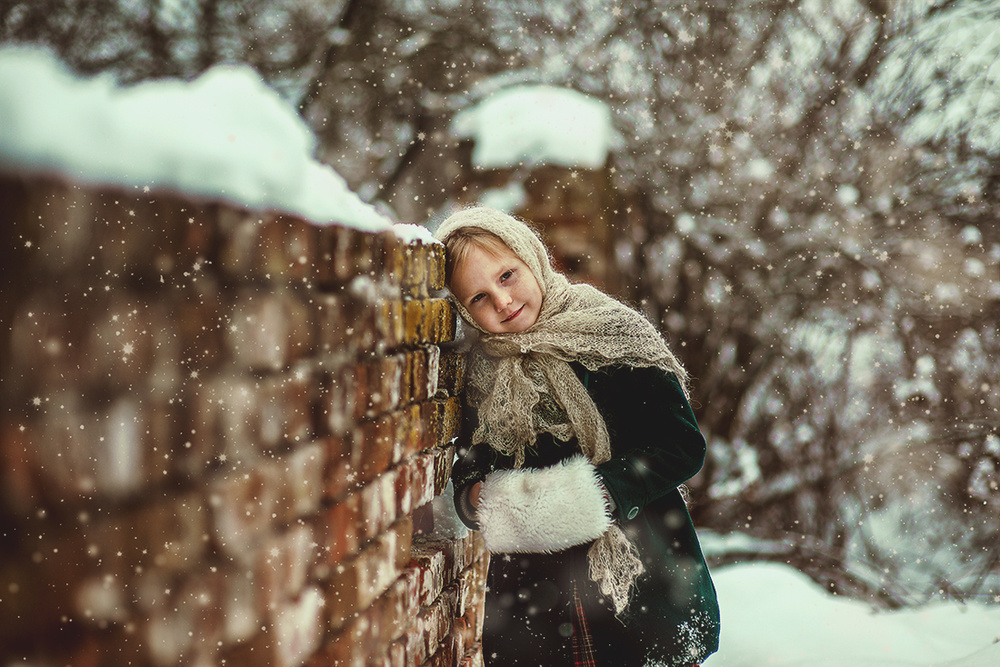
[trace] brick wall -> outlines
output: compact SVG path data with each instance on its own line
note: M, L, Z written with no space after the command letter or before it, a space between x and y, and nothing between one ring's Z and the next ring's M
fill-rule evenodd
M455 321L449 303L433 295L443 286L441 246L403 243L389 232L369 233L157 193L83 187L49 180L0 177L3 381L0 420L0 664L65 665L478 665L487 556L477 535L451 540L434 532L430 501L446 486L454 451L448 444L456 428L461 357L438 346L453 338Z

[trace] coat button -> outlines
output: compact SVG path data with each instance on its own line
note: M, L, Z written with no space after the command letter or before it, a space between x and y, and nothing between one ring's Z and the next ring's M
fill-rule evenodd
M632 507L629 511L627 517L629 520L633 519L637 516L639 512L639 508L637 507Z

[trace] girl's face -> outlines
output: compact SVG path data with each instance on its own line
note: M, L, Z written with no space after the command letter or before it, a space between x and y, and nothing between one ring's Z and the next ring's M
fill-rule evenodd
M542 303L542 293L536 278L524 262L506 247L501 251L486 250L477 244L471 243L465 256L454 268L450 286L451 291L482 329L491 333L520 333L531 327L537 319Z

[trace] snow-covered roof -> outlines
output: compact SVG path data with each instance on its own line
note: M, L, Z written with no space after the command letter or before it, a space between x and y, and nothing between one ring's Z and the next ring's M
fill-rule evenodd
M506 168L522 165L547 164L594 169L604 166L613 138L610 108L605 103L573 90L544 85L522 85L501 90L491 95L475 106L461 111L453 120L452 131L457 137L473 139L473 166L482 169Z
M251 68L243 66L218 66L191 82L160 80L120 89L109 77L76 78L48 51L20 46L0 50L0 171L58 175L77 182L172 190L199 197L223 200L253 209L289 212L321 224L334 222L367 230L391 229L391 222L351 191L340 174L312 159L316 138L290 105L268 88Z

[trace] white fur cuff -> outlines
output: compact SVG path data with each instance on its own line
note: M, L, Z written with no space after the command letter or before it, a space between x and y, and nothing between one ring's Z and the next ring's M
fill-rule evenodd
M483 482L477 514L487 549L491 552L546 553L561 550L597 539L612 525L604 489L595 467L583 455L577 455L548 468L507 470L490 473Z

